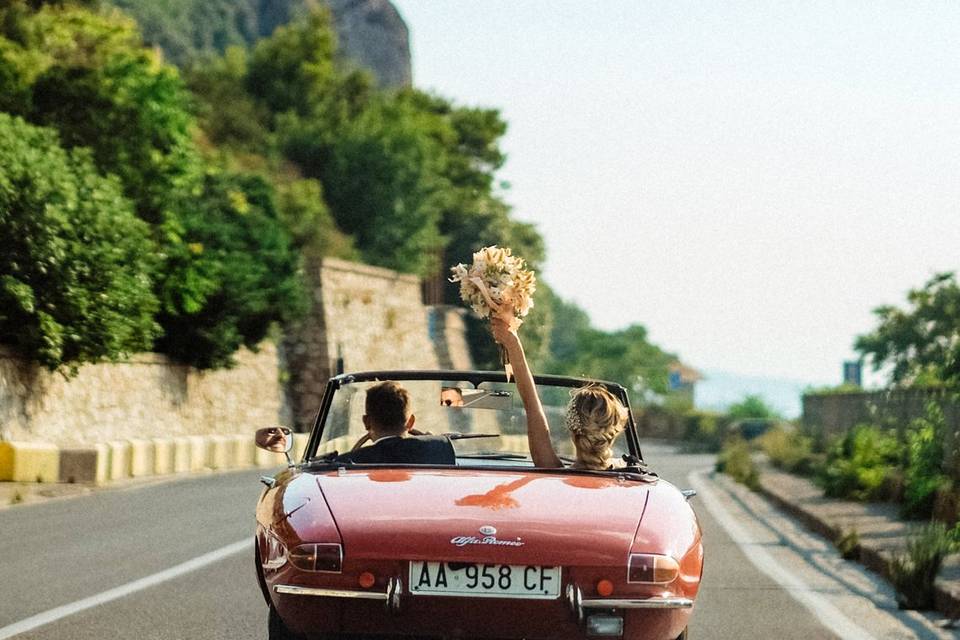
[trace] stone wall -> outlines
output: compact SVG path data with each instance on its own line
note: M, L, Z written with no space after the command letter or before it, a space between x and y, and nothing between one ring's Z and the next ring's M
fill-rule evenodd
M192 435L252 433L257 428L276 423L279 419L282 395L278 372L277 348L268 342L256 353L240 351L235 369L202 372L174 363L157 354L140 354L125 362L82 366L77 377L69 379L18 358L10 351L0 346L0 441L47 442L63 447L80 447L117 440Z
M902 390L894 391L812 394L803 395L803 428L816 437L828 440L844 433L861 423L868 423L891 426L903 431L914 419L926 416L927 405L932 401L936 402L943 411L946 423L944 468L960 482L960 404L943 391Z
M286 365L290 379L288 390L295 429L302 431L311 428L328 378L340 372L399 369L431 369L472 368L464 337L465 329L460 311L447 307L429 308L422 303L420 280L416 277L366 265L329 258L308 267L307 275L313 289L313 308L297 330L291 332L284 346Z

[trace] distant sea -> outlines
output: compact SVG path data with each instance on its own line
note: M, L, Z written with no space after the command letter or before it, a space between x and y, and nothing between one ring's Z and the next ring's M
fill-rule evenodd
M790 419L799 417L802 411L801 396L806 388L813 386L812 382L742 375L725 371L703 371L705 379L696 384L695 393L695 404L697 408L721 411L749 395L757 395L784 417Z

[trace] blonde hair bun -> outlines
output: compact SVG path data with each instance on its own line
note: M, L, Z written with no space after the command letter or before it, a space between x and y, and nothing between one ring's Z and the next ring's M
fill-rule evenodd
M567 426L573 436L577 441L580 460L586 468L600 469L609 467L612 454L611 445L624 428L628 417L627 409L615 395L601 385L589 385L571 391L571 398L567 412Z

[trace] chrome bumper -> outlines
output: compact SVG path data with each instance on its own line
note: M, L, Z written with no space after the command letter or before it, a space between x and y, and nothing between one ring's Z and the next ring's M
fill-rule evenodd
M580 588L573 584L569 584L566 591L566 599L572 613L579 624L584 623L584 609L688 609L693 607L694 601L688 598L670 597L636 598L618 598L584 599Z
M683 609L692 608L694 603L693 600L686 598L661 598L656 597L644 599L590 599L581 601L584 608L607 608L630 609Z
M292 585L274 585L274 592L282 594L337 598L362 599L383 601L391 612L398 613L400 605L400 597L403 591L402 581L398 578L391 578L388 582L386 592L360 591L354 590L315 588Z

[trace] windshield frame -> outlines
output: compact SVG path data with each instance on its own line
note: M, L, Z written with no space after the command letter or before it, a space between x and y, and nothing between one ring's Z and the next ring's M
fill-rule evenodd
M311 430L311 434L302 456L301 463L315 462L313 458L322 438L324 426L329 412L333 404L335 393L345 384L391 380L399 382L420 380L433 381L469 382L476 388L485 382L509 383L505 371L407 370L382 370L339 374L329 379L324 392L318 412ZM629 454L637 458L640 464L644 463L635 423L626 388L618 383L586 378L549 375L534 375L534 384L571 388L577 388L590 384L601 385L613 394L626 407L628 418L624 429L626 436Z

